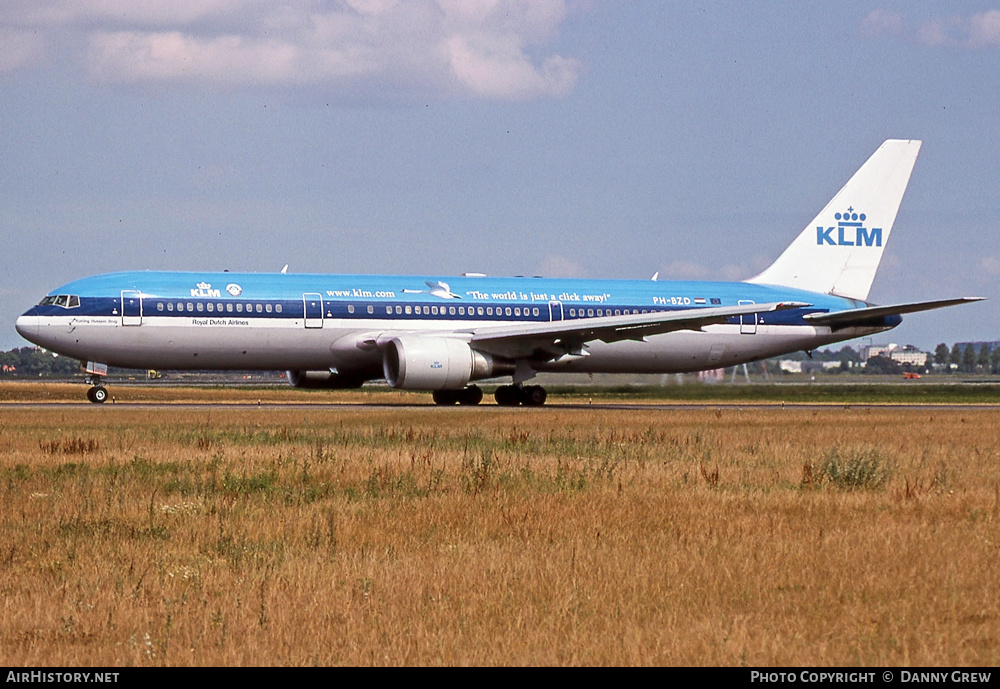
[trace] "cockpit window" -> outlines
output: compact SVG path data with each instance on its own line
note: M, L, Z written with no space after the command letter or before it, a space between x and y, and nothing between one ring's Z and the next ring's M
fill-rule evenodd
M50 295L43 298L39 303L40 306L51 305L60 306L66 308L74 308L80 306L80 297L77 295Z

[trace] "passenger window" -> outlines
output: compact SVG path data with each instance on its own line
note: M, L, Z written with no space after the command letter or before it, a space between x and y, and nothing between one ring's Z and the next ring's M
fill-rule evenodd
M355 309L354 305L350 305L349 303L348 308L348 313L350 314L354 314L355 310Z
M196 303L197 312L202 312L204 309L204 304L201 302Z
M174 310L173 303L171 302L167 302L166 307L168 312L172 312Z
M267 313L271 313L272 311L272 305L271 303L267 303L266 305L265 303L265 309Z
M368 305L367 308L367 313L369 314L373 314L374 310L374 308L372 305Z
M452 316L456 314L456 310L455 307L451 306L453 307L449 307L449 315L453 315Z
M431 314L434 315L438 315L438 308L437 306L433 306L432 308L431 306Z
M214 307L213 303L209 302L208 304L207 302L207 311L212 312L214 311Z
M194 304L190 302L188 302L186 306L186 310L190 312L190 311L194 311Z
M402 307L398 305L395 308L395 313L398 315L402 314Z
M275 305L275 311L278 313L282 313L282 306L280 303Z
M239 303L236 303L236 311L240 313L242 313L243 309L243 305L241 302L237 302Z
M232 313L234 309L234 308L232 303L228 303L227 302L226 307L227 312Z
M263 311L262 304L258 303L255 305L255 309L257 313L262 313Z
M164 309L164 304L161 302L157 302L157 311L158 311L162 312Z

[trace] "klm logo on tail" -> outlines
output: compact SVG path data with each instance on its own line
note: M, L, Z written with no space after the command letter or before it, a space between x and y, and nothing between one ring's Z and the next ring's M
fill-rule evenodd
M866 214L855 212L853 208L848 208L847 212L834 214L839 224L835 227L827 227L817 226L817 245L852 246L882 247L882 228L866 228L862 225L866 219Z

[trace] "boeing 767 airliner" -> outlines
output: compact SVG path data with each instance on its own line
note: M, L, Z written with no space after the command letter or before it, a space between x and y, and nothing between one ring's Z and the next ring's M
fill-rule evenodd
M393 388L431 391L437 404L479 404L484 394L472 381L511 376L512 384L497 387L495 398L500 405L542 405L547 395L541 386L524 384L540 372L669 373L721 368L890 330L901 322L900 315L978 300L974 297L874 306L866 301L920 147L921 141L887 140L769 268L745 282L646 281L497 278L468 274L457 277L181 272L121 272L85 278L59 287L17 319L16 330L32 343L81 361L90 384L88 399L103 403L109 394L100 382L110 366L182 370L209 369L286 370L290 384L303 387L350 388L383 377Z

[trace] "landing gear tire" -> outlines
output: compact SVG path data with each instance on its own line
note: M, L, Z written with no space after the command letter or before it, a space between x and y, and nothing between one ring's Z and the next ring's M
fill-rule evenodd
M547 392L542 386L527 386L522 389L522 404L525 406L543 406L547 398Z
M432 392L432 396L434 403L438 405L449 406L457 404L467 406L472 406L477 405L483 400L483 391L477 386L470 386L460 390L436 390Z
M500 406L517 406L521 403L520 395L520 391L516 386L510 385L505 385L497 388L494 394L495 401Z
M108 399L108 390L102 386L95 386L88 389L87 394L88 400L93 403L102 404Z
M482 390L477 386L473 385L466 388L460 392L458 403L465 406L474 406L480 404L484 396Z
M547 392L542 386L529 386L505 385L497 388L494 395L497 404L501 406L543 406L547 398Z
M459 391L453 390L436 390L432 392L433 401L436 405L449 406L455 405L458 401L458 395Z

